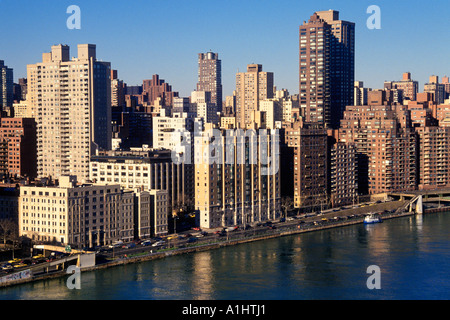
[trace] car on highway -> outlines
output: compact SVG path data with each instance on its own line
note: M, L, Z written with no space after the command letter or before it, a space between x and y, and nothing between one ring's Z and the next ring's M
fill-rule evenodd
M190 243L192 243L197 241L199 240L195 237L190 237L187 242Z
M152 241L150 240L146 240L142 242L141 245L144 246L148 246L152 244Z
M14 268L12 264L11 263L7 263L7 264L2 265L1 269L4 271L8 271L13 269Z
M21 262L21 259L17 258L15 258L13 259L8 261L8 263L13 264Z
M18 268L27 267L27 264L22 263L18 263L13 265L14 268Z
M152 244L153 247L160 246L166 243L164 242L166 241L159 240L161 241L158 241Z

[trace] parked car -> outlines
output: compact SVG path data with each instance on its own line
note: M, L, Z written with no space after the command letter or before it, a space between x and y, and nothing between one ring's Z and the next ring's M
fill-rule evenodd
M126 245L127 250L128 249L136 247L136 244L133 242L132 242Z

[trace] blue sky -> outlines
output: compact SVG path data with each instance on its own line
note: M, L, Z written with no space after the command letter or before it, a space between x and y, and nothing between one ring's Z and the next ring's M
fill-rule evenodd
M42 53L50 51L51 45L62 43L71 46L71 56L77 56L76 45L80 43L92 43L97 45L97 58L111 63L113 68L118 70L120 78L130 85L141 84L143 79L150 79L153 74L158 74L183 96L188 96L195 89L197 78L197 53L211 51L218 52L221 60L224 95L230 95L234 89L236 71L245 71L247 64L258 63L263 65L263 70L274 72L275 84L279 89L284 88L293 94L298 92L298 27L316 11L334 9L340 11L340 19L356 22L356 80L363 80L367 87L382 88L385 80L401 79L402 73L409 70L414 80L419 80L420 91L430 75L450 75L449 57L450 45L448 34L450 23L450 1L382 0L318 0L314 1L268 0L183 0L133 0L121 1L89 0L0 0L0 27L1 33L0 60L5 60L5 64L14 69L14 80L26 76L26 64L40 62ZM66 26L66 21L70 15L65 12L69 5L78 5L81 10L81 30L69 30ZM378 5L381 10L381 30L370 30L365 26L370 14L365 13L369 5Z

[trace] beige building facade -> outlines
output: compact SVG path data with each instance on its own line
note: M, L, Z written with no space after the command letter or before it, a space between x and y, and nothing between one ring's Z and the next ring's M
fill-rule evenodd
M65 45L52 46L51 52L42 54L42 62L27 65L28 91L28 108L36 111L38 158L38 176L57 178L64 175L76 175L79 180L86 180L89 175L89 157L98 149L111 149L111 79L110 63L96 60L96 46L91 44L79 44L78 49L78 57L70 59L69 46Z

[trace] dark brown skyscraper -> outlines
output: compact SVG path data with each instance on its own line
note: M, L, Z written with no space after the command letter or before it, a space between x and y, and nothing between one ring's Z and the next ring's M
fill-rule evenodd
M322 122L328 127L339 128L339 122L347 105L353 105L355 25L355 23L339 20L339 11L330 10L316 12L311 16L309 21L304 23L299 29L299 46L300 50L299 65L299 84L300 106L305 109L306 122Z
M199 53L198 58L198 76L197 91L204 91L211 92L211 102L217 105L218 111L222 111L222 93L221 70L221 60L218 59L218 53L209 52L207 53Z

